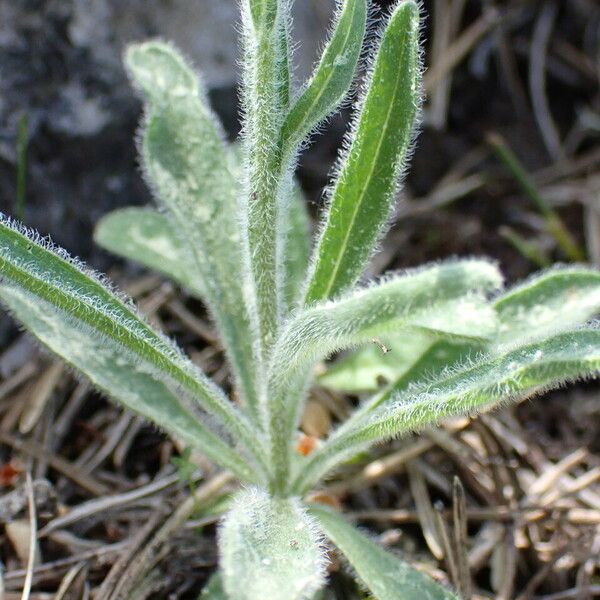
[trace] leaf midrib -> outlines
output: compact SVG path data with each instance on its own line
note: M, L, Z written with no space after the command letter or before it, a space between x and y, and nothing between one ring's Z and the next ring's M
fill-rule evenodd
M352 230L360 208L363 202L366 191L370 186L376 166L378 158L381 152L385 135L382 135L379 140L375 155L376 159L372 161L372 165L364 186L363 186L359 201L355 204L350 223L345 236L337 254L337 258L325 292L321 297L328 297L334 284L342 262L339 257L344 255L347 248L351 230ZM385 130L387 130L398 92L398 84L403 73L403 69L398 69L395 81L394 91L390 103L390 107L387 112L385 122ZM404 58L406 51L406 45L398 62L401 64ZM350 149L349 156L352 156L352 149ZM371 82L371 90L373 90L373 82ZM369 101L367 97L365 104Z

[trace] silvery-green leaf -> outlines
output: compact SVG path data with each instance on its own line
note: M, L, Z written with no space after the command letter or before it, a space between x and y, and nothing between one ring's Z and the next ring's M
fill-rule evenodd
M549 334L567 330L585 322L600 312L600 272L589 268L577 266L555 268L536 275L499 296L494 303L500 322L498 344L509 345L541 338Z
M373 595L376 600L459 600L455 594L441 586L428 576L418 571L397 556L387 551L347 522L342 516L327 508L314 505L309 512L314 515L325 533L344 555L362 582Z
M297 498L270 497L263 489L252 488L239 492L232 508L225 518L220 530L219 541L224 587L229 596L238 600L308 600L325 582L325 559L320 536L312 518L308 516L305 509Z
M306 304L335 297L349 288L360 278L390 216L399 178L404 169L411 145L420 96L419 8L413 0L397 2L383 33L372 71L369 76L357 123L353 128L350 145L339 169L338 176L331 193L326 218L315 253L306 294Z
M190 257L185 254L189 251L183 247L176 229L169 220L167 216L149 208L129 207L113 211L102 218L94 229L94 241L104 248L122 257L133 260L170 278L190 291L197 297L201 298L203 294L203 287L200 273L196 272L195 266Z
M404 378L404 376L410 374L436 342L437 338L430 334L408 329L398 333L382 337L375 343L370 344L346 356L330 365L323 374L318 377L319 384L331 389L348 393L374 392L380 389L386 383L390 384ZM455 344L462 344L456 340ZM440 343L453 343L445 341Z
M366 0L345 0L339 3L334 28L322 54L320 61L307 85L288 113L282 129L282 140L284 151L294 152L299 144L310 134L311 130L336 109L347 93L352 83L359 58L365 32L367 16Z
M487 292L498 288L503 280L496 267L489 262L481 260L464 260L431 265L388 278L381 283L357 291L345 297L306 308L295 315L283 330L275 350L272 377L282 382L285 374L339 350L360 344L370 343L373 339L411 326L480 339L487 339L495 333L495 316L483 297L470 292Z
M138 315L130 301L118 297L99 279L81 265L69 258L65 251L41 242L30 233L19 229L9 221L2 218L0 222L0 279L51 305L56 312L66 313L70 318L93 331L101 339L107 338L135 359L139 365L156 378L181 387L237 439L260 461L263 457L254 430L250 424L225 396L221 389L196 368L171 341L155 331Z
M270 383L268 405L271 460L279 479L283 480L289 475L288 456L300 413L299 404L304 396L299 393L290 393L290 389L305 390L306 373L314 362L338 350L363 344L370 344L378 337L414 326L430 330L438 321L443 325L444 334L455 326L462 336L465 331L470 331L474 338L479 340L494 333L495 317L490 306L480 292L491 291L500 285L501 277L496 267L489 262L480 260L466 260L437 264L407 272L338 300L312 306L293 314L275 346L270 371ZM486 324L476 329L463 326L464 319ZM447 321L443 316L454 317L457 311L451 309L457 302L461 308L455 322ZM438 312L441 318L434 317Z
M202 423L198 414L193 414L167 386L140 367L138 361L126 352L123 347L104 336L100 336L91 328L85 326L65 312L56 310L52 305L25 291L6 283L0 285L0 299L8 308L13 317L25 326L44 345L84 375L107 396L132 411L144 417L186 444L197 449L215 463L230 470L242 479L253 481L255 476L247 461L239 455Z
M242 221L248 248L248 260L256 292L256 304L261 351L265 356L273 344L284 308L283 295L283 257L281 253L286 233L281 226L282 214L285 210L292 174L288 164L284 164L280 141L281 127L288 107L289 93L289 52L287 36L290 0L245 0L241 3L243 35L243 70L242 103L244 117L243 136L246 190L241 205L243 212Z
M243 398L254 416L258 413L258 385L255 379L255 356L252 344L253 323L244 287L248 280L244 269L243 248L239 223L237 193L232 172L233 162L220 130L198 79L180 56L170 46L157 42L149 42L129 47L126 54L126 63L133 80L143 92L148 102L143 130L142 155L146 176L160 203L169 210L173 223L194 264L190 272L199 271L203 282L205 300L215 320Z
M297 492L307 489L335 466L372 443L427 426L448 417L489 409L501 402L519 398L578 379L596 375L600 369L600 329L589 327L555 335L529 344L522 344L503 353L492 351L475 356L468 364L454 367L447 372L405 388L401 386L396 392L389 393L385 391L371 400L339 428L324 445L312 454L293 487Z

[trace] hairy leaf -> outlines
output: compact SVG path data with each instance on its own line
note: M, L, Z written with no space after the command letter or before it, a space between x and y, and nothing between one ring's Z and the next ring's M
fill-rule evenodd
M204 289L204 298L216 322L239 386L252 414L257 416L258 386L254 376L255 356L252 343L253 324L244 289L246 281L235 186L232 173L233 164L216 121L197 79L181 57L168 46L157 42L131 46L127 51L126 62L134 81L144 92L149 103L143 135L142 155L147 177L159 200L171 213L174 225L194 262L193 269L201 273Z
M600 312L600 272L589 268L576 266L555 268L534 276L500 296L494 303L500 322L498 344L509 345L536 339L571 328L590 319Z
M319 479L334 466L352 456L357 450L375 442L438 422L444 418L485 409L504 401L521 397L583 377L595 376L600 368L600 330L595 328L583 328L519 346L503 354L482 354L466 366L406 388L400 387L396 393L385 393L385 403L378 395L336 431L324 446L313 454L295 486L294 490L302 490Z
M242 221L244 225L249 249L249 262L256 291L256 299L261 347L265 356L274 342L283 308L283 261L282 250L286 233L280 225L287 202L285 198L291 184L291 172L283 166L280 133L288 103L289 73L289 55L287 35L289 0L247 0L242 4L244 36L243 105L245 119L243 133L247 187Z
M13 316L38 338L40 342L84 375L107 396L147 419L188 445L197 449L215 463L230 470L244 480L254 481L256 477L246 460L240 456L200 421L199 415L190 411L167 386L145 370L121 345L103 336L98 336L96 332L39 298L9 284L1 284L0 289L0 299L8 308Z
M102 339L107 338L119 345L157 378L170 381L181 387L200 404L203 409L214 416L259 459L263 456L256 446L255 434L251 426L234 407L219 388L196 368L179 350L174 344L156 332L138 316L130 303L120 299L99 281L83 271L82 267L69 259L65 251L50 249L18 230L5 220L0 220L0 277L4 280L53 306L54 310L67 313L71 319L89 328Z
M203 296L203 286L200 273L194 273L194 266L175 228L166 216L153 209L147 208L128 207L116 210L103 217L96 226L94 233L94 241L104 248L122 257L133 260L172 279L200 298Z
M333 32L324 50L320 62L303 92L294 104L287 116L282 129L282 135L284 152L295 152L296 148L322 120L335 110L348 92L353 80L360 54L366 27L367 7L365 0L345 0L339 7Z
M501 277L496 267L487 261L468 260L444 263L413 270L386 280L382 283L358 291L344 298L311 307L299 312L289 323L283 332L276 348L272 374L274 379L281 381L286 373L343 348L369 342L374 338L411 326L463 336L467 335L477 339L486 339L495 333L494 313L481 296L469 293L477 291L491 291L500 285Z
M418 571L396 556L386 551L368 537L346 522L342 516L327 508L319 506L312 506L310 511L317 519L324 532L341 551L347 559L360 579L377 600L458 600L458 596L438 584L428 576Z
M219 539L222 561L224 587L230 597L239 600L308 600L325 582L325 560L320 537L312 520L296 498L285 498L271 497L261 489L251 488L238 494L233 507L226 517L220 531Z
M306 303L334 297L352 286L360 277L389 218L399 178L404 169L411 144L419 102L420 61L419 54L419 11L416 1L407 0L397 4L384 32L367 88L360 115L353 132L351 143L332 191L326 220L315 251L313 267L306 295Z
M273 354L273 362L271 366L268 409L271 444L271 460L280 480L285 480L289 473L289 450L300 413L300 403L304 395L289 390L305 390L307 368L315 361L337 350L371 342L379 336L413 326L430 329L439 324L445 333L455 327L463 336L465 329L478 339L495 331L494 313L482 296L471 291L477 290L486 291L498 288L502 278L494 265L485 261L470 260L436 265L408 272L339 300L314 306L298 312L283 331ZM454 323L449 323L442 317L447 313L457 317ZM479 325L477 330L463 323L472 319ZM449 308L458 303L461 310ZM437 311L441 318L433 316Z
M318 376L318 384L333 390L347 393L376 392L384 383L394 381L407 371L427 348L431 345L432 340L430 335L423 333L404 330L397 333L386 335L361 348L346 355L327 366L325 372Z
M296 306L300 300L301 287L305 279L309 261L310 249L310 224L305 199L299 185L295 181L289 204L285 213L285 223L286 235L284 245L284 301L288 311Z

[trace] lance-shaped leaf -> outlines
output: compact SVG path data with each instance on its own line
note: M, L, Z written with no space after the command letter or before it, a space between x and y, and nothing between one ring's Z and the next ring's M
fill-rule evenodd
M149 208L128 207L116 210L103 217L94 230L94 240L102 247L122 257L133 260L172 279L198 297L203 296L203 286L200 273L196 272L192 257L186 255L189 251L184 246L177 230L169 220L167 216Z
M365 0L344 0L343 4L339 3L333 31L312 77L286 117L282 130L282 142L285 153L293 153L299 145L317 125L336 109L350 89L360 55L366 27L367 7Z
M595 376L600 368L600 329L588 327L557 335L529 344L522 345L502 354L482 354L468 366L457 369L453 373L401 389L390 395L383 404L379 396L370 401L378 407L371 411L369 405L354 415L334 433L324 446L313 454L293 487L295 491L307 489L336 465L352 456L356 451L376 442L439 422L442 418L484 410L503 401L514 399L584 377Z
M262 489L251 488L238 494L233 506L221 526L219 538L224 587L229 597L239 600L308 600L325 582L325 559L320 536L312 518L308 516L297 498L271 497Z
M8 308L13 317L27 328L44 345L85 376L108 397L149 420L187 445L197 449L216 464L228 469L244 480L255 481L256 475L245 460L201 422L197 411L192 413L166 385L144 370L136 359L120 345L105 336L99 336L96 331L73 318L67 313L56 309L53 305L9 284L0 284L0 299Z
M256 303L262 354L267 354L274 342L283 308L283 258L282 254L285 232L280 225L286 202L284 198L291 180L289 169L283 165L280 140L280 131L287 108L288 95L284 92L289 88L288 45L282 39L287 36L289 0L245 0L242 4L242 22L244 30L243 91L244 126L243 131L247 189L243 203L244 213L242 218L249 251L249 262L256 291Z
M416 570L403 560L380 547L380 546L347 522L342 516L327 508L319 506L312 506L310 512L315 517L325 533L345 556L362 582L377 600L459 600L457 596L441 586L428 576Z
M456 351L461 357L465 351L474 355L473 349L481 346L474 340L454 339L422 332L410 328L389 336L382 336L380 340L356 351L334 363L318 378L318 383L331 389L348 393L374 392L380 390L383 385L407 385L407 382L418 380L424 376L432 377L434 372L455 362Z
M327 215L314 256L313 268L306 293L306 303L334 297L352 286L361 275L390 216L399 178L404 169L412 141L420 94L419 11L416 1L406 0L397 4L385 29L370 77L358 120L352 131L352 142L340 167L338 177L331 193Z
M89 328L102 339L109 339L138 361L139 366L157 378L178 385L197 401L204 410L213 416L260 461L263 457L253 428L229 401L222 391L193 365L174 344L155 331L137 315L132 304L115 296L102 282L83 270L82 266L69 259L65 250L51 250L48 244L44 246L3 219L0 223L0 278L18 288L50 304L55 310L64 312L72 319Z
M510 345L541 338L550 334L567 330L592 318L600 311L600 272L589 268L574 266L556 268L534 276L498 297L494 304L500 322L498 344L503 345Z
M238 206L232 172L232 160L197 78L181 57L168 46L156 41L129 47L126 56L126 63L134 81L148 99L147 115L143 133L142 155L147 177L159 200L170 212L174 226L193 260L193 269L201 273L204 289L204 298L216 322L239 386L252 414L257 415L258 393L254 373L255 358L252 345L252 321L243 287L247 279L243 266L242 244L238 220Z
M468 293L480 291L487 292L498 288L503 280L496 267L489 262L481 260L467 260L438 264L410 271L337 300L310 307L298 313L288 324L282 334L275 351L272 372L274 380L281 382L286 374L341 349L370 341L374 338L411 326L458 335L469 335L480 340L493 335L496 326L493 312L481 295Z

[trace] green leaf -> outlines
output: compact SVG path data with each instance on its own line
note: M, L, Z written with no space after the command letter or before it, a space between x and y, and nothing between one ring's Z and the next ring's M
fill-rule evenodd
M429 330L439 324L443 333L455 327L462 335L465 329L477 338L495 333L495 316L490 306L476 290L487 291L497 288L501 282L501 277L496 267L487 261L469 260L450 262L417 269L357 292L347 297L298 311L283 330L274 351L270 372L268 407L271 448L271 462L282 481L289 475L288 459L290 446L300 413L300 403L305 396L300 393L291 393L290 390L305 390L305 380L311 364L335 351L360 344L372 343L377 337L411 327L425 327ZM453 323L446 322L444 315L455 318ZM477 322L477 329L462 322ZM441 318L434 317L431 313L439 313ZM456 303L462 308L456 310Z
M301 600L309 598L325 583L325 560L320 537L314 523L296 498L285 498L271 497L261 489L251 488L238 494L233 507L226 517L220 531L219 540L222 562L224 586L229 596L238 600Z
M367 14L366 0L345 0L344 4L339 5L332 34L325 48L320 61L304 90L292 107L285 120L282 130L284 152L293 153L299 145L321 121L336 109L350 89L358 62L365 33Z
M108 339L117 344L137 361L139 366L156 378L181 387L187 393L207 412L212 415L259 460L263 458L255 432L252 427L227 398L222 391L187 359L174 344L155 331L137 315L131 303L116 296L89 272L84 272L83 267L70 259L64 250L53 250L21 232L3 218L0 222L0 276L2 280L52 305L55 311L66 313L70 318L93 331L101 339Z
M244 2L248 2L253 25L257 33L267 33L274 27L278 10L278 5L281 4L280 0L244 0Z
M285 228L287 233L285 238L284 247L284 300L288 311L296 307L300 300L301 289L305 279L309 261L310 249L310 222L306 206L306 202L298 183L294 182L289 206L285 212Z
M166 216L153 209L147 208L128 207L116 210L103 217L95 227L94 236L95 242L104 248L118 255L135 261L170 278L191 292L197 297L202 298L204 287L199 273L194 273L194 265L186 254L188 250L184 247L176 229Z
M274 342L284 308L283 297L283 262L282 250L286 231L281 226L292 177L291 168L283 163L280 141L281 127L288 107L289 95L289 53L287 36L289 0L248 0L242 4L243 12L244 44L242 100L245 117L243 131L246 192L242 204L244 212L242 219L248 247L248 258L256 293L255 300L258 316L261 354L266 357Z
M223 578L221 572L219 571L213 574L199 596L198 600L228 600L228 596L225 592L223 585Z
M249 464L200 421L200 415L192 413L173 392L141 367L138 361L123 349L122 345L118 344L72 318L65 312L57 310L53 305L9 284L1 284L0 289L0 299L8 308L13 316L38 338L41 343L83 374L108 397L149 420L178 439L201 452L216 464L230 470L244 480L254 481L256 476Z
M494 303L500 322L498 343L502 345L510 345L532 340L569 329L590 319L600 312L600 271L578 266L555 268L534 276L500 296Z
M310 508L310 514L314 515L325 533L346 557L360 579L377 600L459 600L456 595L441 586L428 576L418 571L395 555L388 552L347 522L342 516L327 508L314 505Z
M283 330L274 353L272 376L275 382L285 381L286 375L336 351L363 343L410 326L459 335L467 334L476 339L487 339L495 333L496 323L493 311L481 296L470 292L497 290L502 278L495 265L481 259L449 262L421 268L387 279L383 283L360 290L344 298L310 307L298 313Z
M130 46L126 54L126 62L134 82L145 92L148 102L143 134L142 155L147 178L159 200L170 212L173 225L193 261L191 272L200 272L204 287L204 298L215 320L243 397L254 417L258 415L258 385L255 379L255 355L252 345L253 317L249 312L244 285L248 281L244 266L237 197L233 161L223 139L220 129L196 77L180 56L167 45L157 42Z
M425 376L432 378L434 373L454 362L457 354L462 357L465 352L472 351L475 341L466 342L455 339L450 340L413 330L405 330L395 334L381 337L380 344L374 343L354 352L331 365L318 379L319 384L334 390L348 393L371 392L379 391L383 384L406 385L411 381L417 380Z
M365 405L332 435L325 445L313 453L293 488L297 492L307 489L332 468L351 457L356 451L376 442L436 423L445 418L487 409L501 402L515 399L585 377L595 376L600 369L600 329L590 327L556 335L530 344L523 344L504 353L481 354L471 360L470 364L455 368L445 375L423 380L419 384L384 392Z
M384 32L369 80L360 115L352 133L352 142L341 165L339 175L331 193L327 217L316 248L306 296L306 304L339 295L353 285L361 275L390 216L399 178L404 169L412 141L420 94L419 10L416 1L407 0L397 4Z

